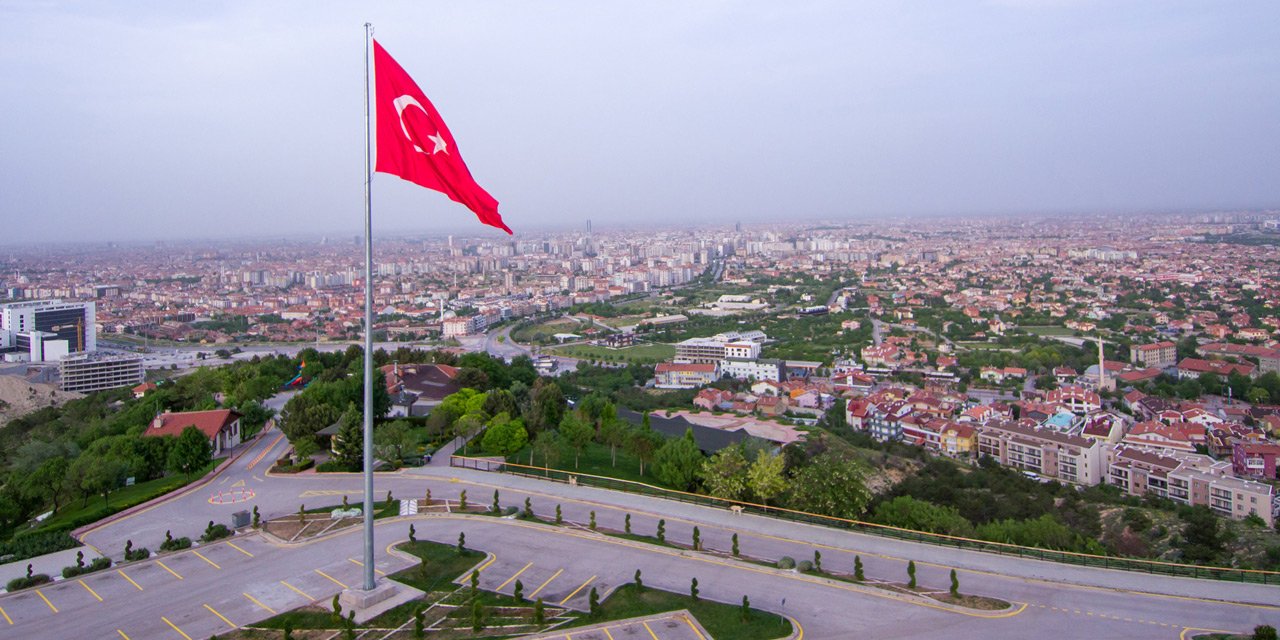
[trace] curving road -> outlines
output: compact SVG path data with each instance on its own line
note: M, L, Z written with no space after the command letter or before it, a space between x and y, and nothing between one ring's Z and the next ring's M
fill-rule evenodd
M390 544L407 536L408 521L415 524L418 536L452 544L465 531L469 546L493 553L482 573L484 585L510 593L515 576L549 603L584 608L588 583L604 593L642 569L645 583L684 593L695 576L705 597L737 604L746 594L755 606L794 616L809 638L1023 638L1069 628L1071 637L1120 638L1174 638L1191 628L1245 631L1257 624L1280 624L1280 588L1195 580L1071 566L918 544L599 489L435 465L376 477L377 497L425 497L456 501L464 489L471 503L489 505L497 489L503 504L521 506L527 497L538 515L550 520L558 504L569 526L560 527L480 516L424 515L381 521L377 527L377 569L389 573L410 563L387 550ZM206 637L312 601L329 599L346 585L359 585L360 538L356 528L306 544L279 544L253 533L197 548L43 588L0 596L0 637L59 638L84 635L85 616L93 616L93 637L160 638ZM228 522L232 512L258 506L264 519L296 512L299 505L322 506L361 499L361 478L355 474L268 476L267 467L288 446L276 431L265 433L208 484L85 532L84 541L118 560L126 540L155 549L168 529L176 536L198 537L209 520ZM855 554L862 557L869 580L904 582L906 560L916 561L921 586L946 592L951 568L957 568L962 592L1010 600L1014 608L1003 612L959 611L881 590L776 570L727 558L728 553L694 553L608 537L586 529L593 511L601 529L622 530L629 513L633 532L652 535L662 517L668 541L688 544L696 525L707 550L726 552L736 532L744 555L771 560L785 555L808 560L819 549L826 570L851 573Z

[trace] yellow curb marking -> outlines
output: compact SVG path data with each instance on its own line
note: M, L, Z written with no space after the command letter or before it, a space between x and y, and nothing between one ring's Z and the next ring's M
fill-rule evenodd
M500 585L494 591L499 591L518 578L519 574L520 575L530 567L531 567L533 563L529 562L522 568Z
M251 558L255 556L254 555L232 542L225 543L232 548L247 556Z
M285 581L281 579L280 583L305 598L309 601L313 601L316 599L302 591L296 587Z
M77 580L77 582L99 602L103 601L102 597L98 594L83 581L83 579Z
M530 594L529 598L532 599L563 572L563 568L557 571L549 578Z
M274 615L278 612L264 604L246 592L242 592L242 595L259 607Z
M40 589L36 589L35 591L37 594L51 610L54 613L58 613L58 610L43 593Z
M181 635L186 640L192 640L190 636L172 622L166 617L162 616L162 620L169 626Z
M125 573L122 569L118 569L117 573L123 577L138 590L142 592L143 588Z
M358 566L362 567L364 566L363 562L352 558L348 558L348 561ZM375 566L375 571L377 574L385 576L387 574L383 570L377 569Z
M216 616L224 622L233 629L237 629L238 627L224 616L208 604L204 604L204 608L205 608Z
M183 577L182 576L170 568L161 561L157 560L157 564L168 572L176 578L182 581Z
M9 616L4 610L3 607L0 607L0 616L4 616L3 617L10 626L14 624L12 620Z
M198 551L193 551L194 554L215 568L220 570L221 568L220 566L209 559Z
M575 589L558 604L564 605L589 584L598 577L594 574L578 587Z
M340 586L345 589L350 588L346 584L336 579L324 572L318 569L315 569L314 572L323 577Z
M653 640L659 640L658 636L654 632L647 623L642 621L642 624L645 629L650 635Z

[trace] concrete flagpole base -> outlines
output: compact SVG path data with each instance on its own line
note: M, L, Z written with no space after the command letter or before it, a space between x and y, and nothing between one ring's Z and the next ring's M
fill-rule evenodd
M356 589L352 588L346 589L339 594L339 602L345 611L355 611L355 621L362 623L394 607L424 595L421 591L403 585L390 580L380 579L375 584L375 588L371 590Z

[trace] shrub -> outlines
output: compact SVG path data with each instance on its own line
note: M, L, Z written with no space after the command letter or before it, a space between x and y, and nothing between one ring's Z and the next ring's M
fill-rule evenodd
M94 558L88 565L79 564L75 566L69 566L62 569L62 574L63 578L70 578L102 570L110 567L112 563L110 559L105 557Z
M174 538L166 532L166 540L160 545L159 549L162 551L173 551L191 548L191 541L188 537Z
M148 548L143 547L143 548L134 549L129 551L125 554L125 561L134 561L143 560L149 558L151 554Z
M796 568L796 563L794 559L788 556L784 556L778 560L776 564L777 568L785 570L790 570Z
M203 542L209 542L230 536L233 534L225 524L214 524L211 520L200 540Z
M47 575L43 574L35 574L29 576L16 578L9 581L6 585L6 591L11 592L32 587L51 582L51 578Z
M509 516L517 514L519 510L516 506L508 506L503 509L502 514L505 516Z
M351 472L354 470L337 460L330 460L315 466L317 472Z
M802 573L807 573L813 570L813 564L808 560L801 560L796 566L797 570Z

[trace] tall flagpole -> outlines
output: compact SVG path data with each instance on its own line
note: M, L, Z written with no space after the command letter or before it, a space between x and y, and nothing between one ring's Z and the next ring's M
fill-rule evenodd
M375 582L373 514L374 509L373 484L373 322L372 264L371 181L372 176L370 98L369 58L372 33L372 23L365 23L365 149L366 169L364 179L365 213L364 225L365 233L364 363L363 460L364 482L363 527L363 589L371 592L375 587Z

